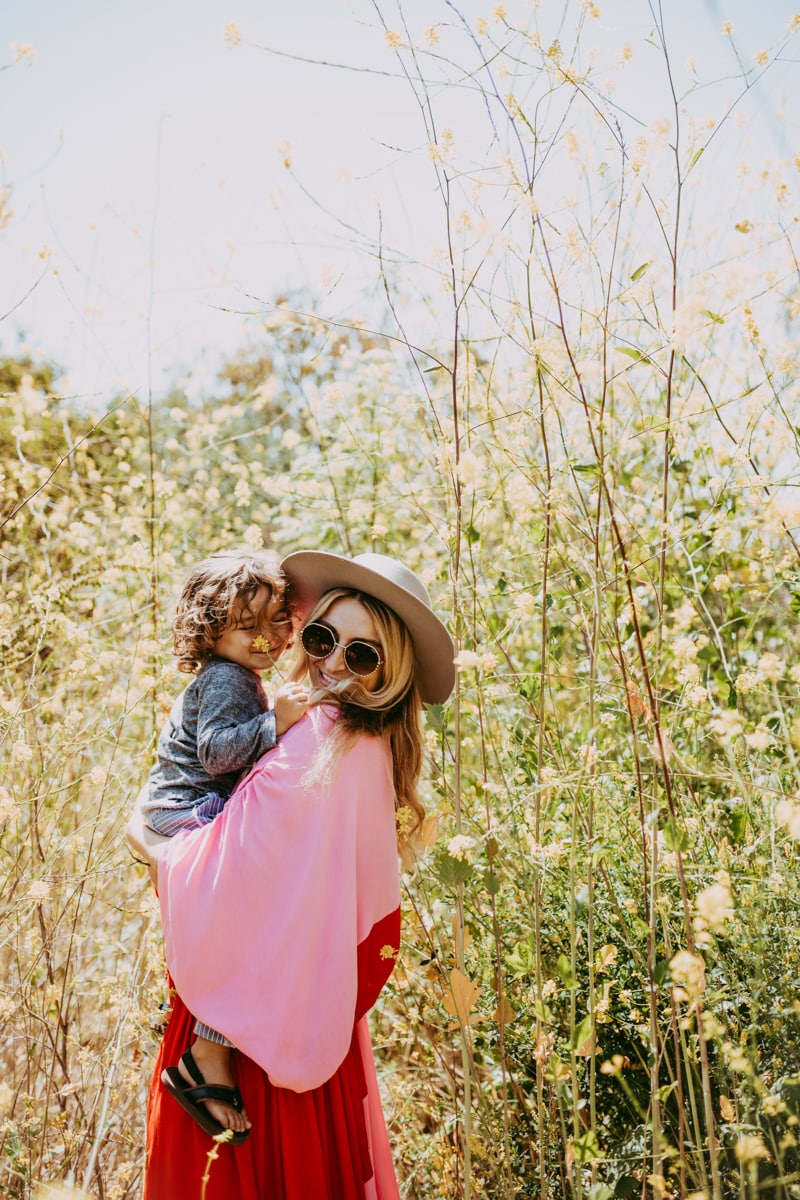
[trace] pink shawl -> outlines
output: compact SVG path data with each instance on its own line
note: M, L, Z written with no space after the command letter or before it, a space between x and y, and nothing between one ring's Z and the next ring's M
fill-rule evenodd
M315 707L280 739L278 747L264 756L237 788L220 815L207 827L174 837L159 867L159 890L167 963L178 993L195 1016L222 1033L266 1071L273 1084L299 1092L315 1088L331 1077L347 1055L353 1034L357 989L357 948L379 921L399 908L399 876L390 749L382 739L363 736L340 757L329 781L307 787L303 777L334 721L329 711Z

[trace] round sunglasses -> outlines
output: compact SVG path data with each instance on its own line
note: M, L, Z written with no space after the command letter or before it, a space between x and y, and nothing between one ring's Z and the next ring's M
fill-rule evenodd
M378 650L372 645L364 641L354 640L346 644L337 642L331 629L321 623L311 622L302 629L300 639L304 650L309 657L316 660L322 660L328 658L338 646L343 650L345 664L350 673L361 678L369 677L376 672L383 662Z

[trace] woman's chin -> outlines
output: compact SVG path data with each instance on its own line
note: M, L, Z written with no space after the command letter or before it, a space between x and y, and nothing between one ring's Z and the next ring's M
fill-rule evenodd
M318 677L312 684L310 703L320 703L327 699L343 699L347 694L350 688L350 680L328 680L323 677Z

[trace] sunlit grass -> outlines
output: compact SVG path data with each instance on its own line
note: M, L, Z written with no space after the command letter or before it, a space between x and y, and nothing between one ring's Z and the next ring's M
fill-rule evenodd
M660 126L630 144L568 46L513 27L498 8L477 35L492 39L492 65L515 70L515 101L479 83L493 116L483 135L504 147L485 168L446 126L424 142L442 206L443 250L414 277L428 280L412 302L408 280L376 258L391 336L326 321L287 301L265 313L260 335L221 374L215 394L191 400L178 388L148 408L108 396L108 416L57 398L46 364L11 360L1 366L2 505L0 874L1 1196L30 1197L40 1182L64 1181L111 1200L139 1194L146 1096L166 996L154 895L123 845L124 816L149 767L157 730L181 683L168 652L170 598L189 562L238 544L395 553L421 574L458 639L458 692L444 708L428 711L427 841L405 883L403 954L374 1020L392 1142L404 1197L792 1197L800 1194L800 1031L797 843L800 838L800 518L796 416L798 288L783 216L797 200L797 180L775 165L772 209L745 228L738 195L720 216L751 241L748 259L720 261L699 223L683 226L707 133L689 122L676 156ZM555 204L551 173L569 165L577 202ZM593 144L574 115L582 106L599 111ZM414 75L404 35L385 39ZM423 48L441 54L446 33L430 29Z

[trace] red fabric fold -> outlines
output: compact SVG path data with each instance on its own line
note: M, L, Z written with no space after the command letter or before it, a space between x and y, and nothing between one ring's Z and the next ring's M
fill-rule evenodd
M204 1200L395 1200L399 1200L372 1064L361 1056L369 1050L368 1034L361 1022L391 973L399 945L400 917L398 909L374 925L368 937L358 946L358 992L352 1040L347 1055L333 1076L319 1087L303 1092L273 1086L263 1069L240 1053L235 1054L235 1072L253 1128L249 1139L237 1147L221 1146L217 1158L208 1164L214 1143L165 1090L159 1079L164 1066L175 1065L193 1039L194 1018L176 994L158 1056L150 1092L147 1121L147 1165L143 1200L201 1200L204 1174L209 1173Z

